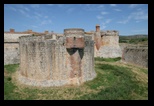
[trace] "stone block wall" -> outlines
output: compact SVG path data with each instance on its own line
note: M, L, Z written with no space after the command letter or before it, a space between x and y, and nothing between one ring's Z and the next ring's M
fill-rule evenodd
M19 51L19 43L18 42L16 43L4 43L4 65L13 64L18 64L20 59L20 58L19 54L20 56Z
M147 69L148 65L148 47L127 47L123 50L122 61L130 63L139 65L143 67L146 67Z
M71 29L69 30L64 30L64 32L65 36L60 37L56 40L50 39L50 37L42 36L28 36L20 37L20 56L21 56L20 60L20 64L19 81L23 82L24 84L36 86L60 86L69 84L78 85L86 81L91 80L96 76L96 74L94 70L94 50L93 45L94 47L94 41L92 41L92 37L90 36L86 36L82 35L82 34L84 30L77 32L79 31L75 29ZM84 47L82 48L78 48L77 46L69 48L66 47L67 39L66 41L66 36L74 37L78 38L79 37L84 37ZM69 32L70 33L65 33L65 31Z
M19 44L19 37L22 36L31 35L29 34L14 34L10 33L12 34L8 33L4 33L4 65L13 64L17 64L21 62L19 61L20 59Z
M95 36L95 48L94 46L95 50L95 57L111 58L120 57L122 56L122 54L119 44L119 36L117 31L105 31L103 32L96 32L94 36Z

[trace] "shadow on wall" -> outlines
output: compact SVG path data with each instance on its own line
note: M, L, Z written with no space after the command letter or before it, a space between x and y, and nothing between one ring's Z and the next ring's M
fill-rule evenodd
M77 52L79 53L81 60L83 58L84 54L84 49L76 48L67 48L67 52L71 55L72 55Z

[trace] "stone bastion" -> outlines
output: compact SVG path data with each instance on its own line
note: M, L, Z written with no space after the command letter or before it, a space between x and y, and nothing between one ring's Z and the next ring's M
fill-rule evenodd
M25 36L19 37L20 62L20 68L18 74L18 80L23 83L27 85L38 86L42 86L47 87L52 86L73 85L79 85L86 81L94 79L96 75L94 68L94 41L92 40L92 36L88 36L84 35L84 30L82 29L72 28L74 29L64 29L64 36L59 37L57 40L53 39L52 40L50 35L36 36Z
M111 58L121 57L122 55L122 54L119 44L119 32L114 30L109 30L111 31L106 30L108 31L104 31L98 32L96 31L94 35L94 39L95 43L94 49L95 53L94 52L95 56L96 57Z

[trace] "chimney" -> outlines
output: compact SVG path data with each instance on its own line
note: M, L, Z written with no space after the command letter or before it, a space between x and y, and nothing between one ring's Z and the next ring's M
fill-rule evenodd
M45 31L45 34L48 34L48 31Z
M100 32L100 27L97 23L96 28L96 32Z
M10 29L10 33L14 33L15 32L14 29Z

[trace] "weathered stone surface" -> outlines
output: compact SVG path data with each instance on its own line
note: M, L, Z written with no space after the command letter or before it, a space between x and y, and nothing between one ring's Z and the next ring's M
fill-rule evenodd
M86 81L91 80L95 77L96 77L96 74L94 70L94 41L92 41L92 37L90 36L86 36L82 35L82 34L84 30L82 29L73 29L69 29L65 30L65 36L61 37L60 37L56 40L49 39L52 37L42 36L28 36L20 37L20 57L21 55L20 62L20 66L19 81L29 85L40 86L60 86L69 84L78 85ZM75 44L77 46L70 46L67 48L66 44L67 45L73 45ZM67 41L67 38L73 40L72 42ZM74 37L76 38L75 40L74 42ZM73 34L72 36L69 34Z
M122 56L122 52L120 47L119 44L119 36L117 31L106 31L102 32L96 32L94 36L96 37L94 37L95 43L95 48L94 46L95 52L95 57L111 58L120 57Z
M19 59L20 61L19 45L19 38L20 36L31 35L29 34L12 34L14 33L10 34L5 34L4 32L4 65L11 64L16 64L20 63Z
M54 33L41 36L33 36L26 38L26 37L21 39L20 42L23 42L28 45L27 40L30 42L30 41L43 42L51 39L58 40L58 44L64 46L59 46L55 47L58 53L58 48L66 47L67 48L73 48L71 47L78 48L83 48L88 42L85 41L88 40L88 39L94 41L94 56L97 57L112 58L117 57L121 57L122 55L119 45L119 32L114 30L106 31L100 31L100 28L98 24L96 27L96 32L93 32L89 34L85 34L84 30L79 28L64 29L64 34L56 34ZM8 45L9 43L10 47L16 45L15 47L19 50L17 44L19 41L19 37L22 36L31 35L29 34L24 34L8 33L4 33L4 50L5 55L4 64L14 64L19 63L19 55L20 57L19 51L18 51L14 49L10 49L10 52L9 50L5 45ZM62 38L64 40L59 40ZM37 42L36 45L38 45Z
M84 37L66 37L66 48L84 48Z
M146 67L147 69L148 65L148 47L139 47L135 46L137 47L128 47L124 48L122 57L122 61L130 63L139 65L143 67Z
M32 34L10 34L4 33L4 42L19 42L19 37L21 36L25 36L30 35Z
M19 51L19 43L4 43L4 65L11 64L18 64L20 59L19 54L20 56Z
M64 29L64 35L67 36L73 36L71 37L75 36L77 37L80 36L84 36L84 29L76 28L72 28L68 29Z

